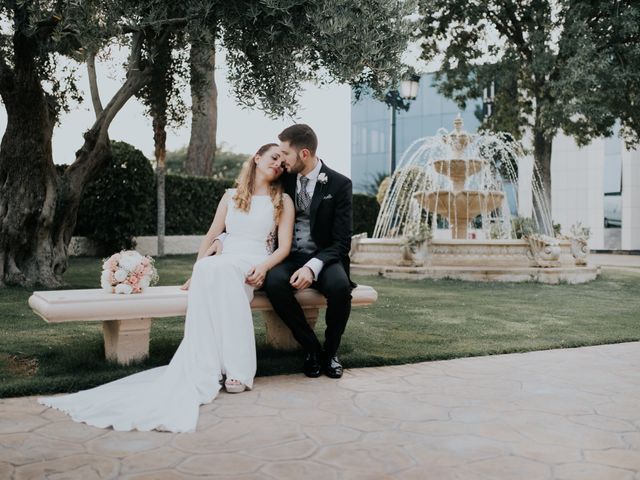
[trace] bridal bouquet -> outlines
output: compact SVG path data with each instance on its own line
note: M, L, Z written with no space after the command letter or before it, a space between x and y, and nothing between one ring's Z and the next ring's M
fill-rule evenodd
M124 250L104 260L101 278L101 287L108 292L123 294L140 293L144 289L158 281L158 274L154 264L154 259L148 256L143 256L139 252L132 250Z

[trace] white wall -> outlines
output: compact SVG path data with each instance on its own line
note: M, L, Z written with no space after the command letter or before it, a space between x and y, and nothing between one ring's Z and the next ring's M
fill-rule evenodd
M621 248L624 250L640 250L640 150L629 151L623 148L622 155L622 174L623 178L622 187L622 219Z
M603 140L597 140L585 147L579 148L573 139L560 133L556 138L553 145L551 166L552 178L552 216L555 223L560 223L562 227L562 233L568 234L572 225L578 222L591 228L591 237L589 242L591 249L604 249L604 201L603 178L605 152Z
M617 137L607 140L599 139L584 147L578 147L572 138L560 133L554 140L551 165L552 175L552 213L553 221L562 225L562 233L568 234L571 226L578 222L591 228L591 237L589 243L591 249L610 249L605 243L604 212L604 169L609 167L606 162L605 142L620 142L620 150L622 158L622 214L621 243L619 248L623 250L640 250L640 150L626 150L623 140ZM519 215L529 217L532 213L532 201L531 180L533 169L533 158L530 154L521 160L519 166Z

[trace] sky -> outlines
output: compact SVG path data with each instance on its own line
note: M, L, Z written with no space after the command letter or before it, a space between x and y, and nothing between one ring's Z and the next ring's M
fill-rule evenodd
M350 88L345 85L333 85L320 87L313 84L304 84L300 97L300 107L295 122L309 124L315 131L319 139L318 155L331 167L346 175L350 175ZM223 52L216 57L220 61L215 73L218 89L218 116L217 143L225 143L225 148L240 153L253 154L261 144L276 141L278 133L294 122L293 119L272 120L259 111L240 108L235 102L226 79L226 70ZM74 105L71 112L62 115L60 124L55 128L53 138L53 155L55 164L72 163L76 152L83 143L82 133L90 127L95 118L91 104L86 68L83 64L78 70L78 87L83 94L84 102ZM149 158L153 158L153 144L151 119L145 116L142 104L133 97L117 115L109 128L110 139L124 141L137 147ZM125 62L127 51L115 51L111 62L97 62L96 68L101 100L105 105L122 83L123 69L117 66ZM167 148L171 151L189 144L190 116L181 127L167 130ZM7 119L4 107L0 102L0 135L5 132ZM190 93L187 85L184 92L185 103L190 104Z

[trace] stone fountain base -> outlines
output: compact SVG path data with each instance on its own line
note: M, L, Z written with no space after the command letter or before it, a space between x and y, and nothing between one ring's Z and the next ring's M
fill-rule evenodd
M351 256L351 273L358 275L376 275L388 278L404 279L445 278L472 281L522 282L529 281L551 284L565 283L576 284L594 280L599 275L599 267L588 264L584 256L575 257L570 240L556 240L548 256L533 253L530 241L524 240L431 240L420 248L413 251L403 245L402 239L370 239L357 235L353 241Z

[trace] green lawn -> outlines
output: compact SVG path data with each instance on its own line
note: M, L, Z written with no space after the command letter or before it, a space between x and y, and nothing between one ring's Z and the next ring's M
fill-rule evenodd
M347 327L340 353L346 367L385 365L439 359L640 340L640 268L637 272L606 270L598 280L585 285L489 284L454 281L404 281L367 277L354 278L358 282L371 285L379 291L379 301L375 306L355 309ZM153 324L149 359L142 363L122 368L105 361L100 323L48 324L32 313L27 304L30 291L20 288L0 289L0 397L71 391L87 388L150 367L168 363L182 336L183 318L159 319ZM298 372L301 364L301 354L276 352L265 345L264 326L257 315L258 375ZM98 287L101 262L97 258L72 258L65 278L73 289ZM156 261L162 285L179 284L188 276L195 256L173 256ZM319 322L318 332L322 330L323 322Z

